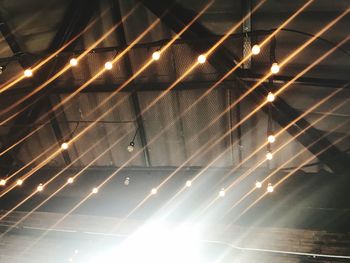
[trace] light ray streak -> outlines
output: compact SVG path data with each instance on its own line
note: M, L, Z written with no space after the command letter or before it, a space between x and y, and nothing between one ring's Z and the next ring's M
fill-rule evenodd
M32 73L34 73L44 65L54 58L65 49L82 35L90 29L99 19L95 18L91 23L75 36L61 47L46 58L39 62L39 63L30 69L34 72ZM22 80L26 78L25 77L22 72L21 74L19 74L9 81L7 81L4 85L0 86L0 94L13 86ZM100 15L103 16L107 13L108 9L107 9Z
M317 154L314 156L312 156L305 161L303 162L297 167L290 172L275 184L274 187L278 186L279 185L289 178L291 176L303 166L311 161L320 154L327 150L331 145L329 145L323 149ZM233 221L233 223L235 222L243 215L254 206L268 194L266 191L264 194L259 197L251 204L236 217ZM333 144L334 145L338 144L340 142L346 138L350 136L349 134L347 134L336 140ZM349 121L345 122L348 123Z
M23 97L15 103L1 112L0 114L3 114L13 109L38 92L44 88L56 79L67 71L73 67L69 64L69 63L56 73L43 83L37 87L32 91ZM77 61L79 61L85 57L89 52L103 41L121 25L134 11L136 7L134 7L122 18L123 19L111 28L96 41L91 45L81 54L77 57ZM29 107L32 104L28 104L25 108ZM46 116L50 113L46 113L45 116ZM48 112L51 112L55 110L52 110ZM121 57L120 55L118 59ZM40 62L39 65L41 65ZM1 94L1 89L0 92Z

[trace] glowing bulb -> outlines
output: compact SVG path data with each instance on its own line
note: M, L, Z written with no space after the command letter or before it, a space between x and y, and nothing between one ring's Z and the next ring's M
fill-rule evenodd
M73 258L69 258L69 262L73 262Z
M191 180L187 180L186 183L186 187L191 187L192 183L192 181Z
M160 51L158 50L152 53L152 59L156 61L160 59Z
M252 48L252 54L255 55L259 54L261 50L259 45L257 44L255 44Z
M275 95L271 92L269 92L267 96L267 101L269 102L273 102L275 99Z
M272 135L269 135L267 139L269 143L274 143L276 139L274 135L270 134Z
M271 69L271 73L276 74L278 73L280 69L278 63L276 62L275 61L272 65L270 71Z
M73 67L78 65L78 62L76 58L72 58L71 60L70 58L70 65L73 66Z
M92 190L93 195L94 194L98 193L98 188L96 187L95 186Z
M76 248L74 252L76 254L78 254L79 252Z
M262 182L258 181L256 181L255 186L257 188L261 188L262 186Z
M268 160L272 160L273 156L274 155L270 152L267 152L266 155L266 159Z
M26 77L30 77L34 74L33 73L31 69L26 69L24 72L24 76Z
M225 195L225 191L223 187L219 192L219 196L222 197L226 196Z
M128 152L132 152L134 149L135 144L132 140L132 143L131 141L127 148Z
M1 179L0 182L0 186L5 186L6 184L6 180L5 179Z
M38 193L39 192L43 191L44 187L42 184L39 184L37 188Z
M157 188L152 188L151 193L151 195L156 195L157 193Z
M125 186L128 186L130 183L130 178L128 177L126 177L124 183Z
M198 63L202 64L206 62L206 56L202 54L200 55L199 55L197 59Z
M274 191L274 188L271 183L269 183L267 188L267 192L271 193L272 192Z
M61 149L63 150L67 150L69 146L67 142L63 142L61 145Z
M71 177L67 179L67 183L70 184L72 184L74 182L74 178L72 177Z
M16 183L19 187L20 186L23 184L23 180L22 179L18 179Z
M112 62L108 61L109 62L106 62L104 66L106 70L110 70L114 67L113 66Z

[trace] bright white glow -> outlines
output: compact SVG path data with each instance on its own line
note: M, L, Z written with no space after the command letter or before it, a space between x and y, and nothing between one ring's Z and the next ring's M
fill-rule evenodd
M157 193L157 188L152 188L151 193L151 195L156 195Z
M267 152L266 155L266 159L268 160L272 160L273 158L273 154L271 152Z
M270 134L272 135L269 135L267 139L269 143L274 143L276 139L274 135Z
M255 186L257 188L261 188L262 186L262 182L258 181L256 181Z
M70 184L72 184L74 182L74 178L72 177L71 177L67 179L67 183Z
M42 184L39 184L37 188L38 193L39 192L43 191L44 187Z
M5 186L6 184L6 180L5 179L1 179L0 182L0 186Z
M272 65L270 71L271 69L271 73L276 74L278 73L280 69L278 63L276 62L275 61Z
M109 62L106 62L104 66L106 70L110 70L114 67L113 66L112 62L108 61Z
M219 192L219 196L222 197L226 196L225 195L225 190L222 188Z
M71 60L70 58L70 65L73 66L73 67L78 65L78 62L76 58L72 58Z
M198 226L192 225L172 225L161 222L149 222L140 228L123 242L108 251L102 251L87 263L98 262L111 262L134 263L180 263L199 263L208 262L210 261L200 260L200 239Z
M152 59L156 61L160 59L160 51L158 50L152 53Z
M26 69L24 72L24 76L26 77L30 77L34 74L33 73L31 69Z
M18 179L16 182L17 185L20 186L23 184L23 180L22 179Z
M275 99L275 95L271 92L269 92L267 97L267 101L269 102L273 102Z
M202 64L206 62L206 56L202 54L200 55L199 55L197 59L198 63Z
M256 55L260 53L261 50L259 45L257 44L255 44L252 48L251 52L252 50L252 54Z
M63 150L67 150L69 146L67 142L63 142L61 145L61 149Z
M69 258L68 262L69 260L69 262L73 262L73 258Z
M92 190L93 195L94 194L98 193L98 188L96 187L95 186Z
M267 192L271 193L272 192L274 191L274 188L271 183L269 183L267 188Z
M79 253L78 249L75 249L74 252L74 254L78 254Z
M192 183L192 181L191 180L187 180L186 183L186 187L191 187Z

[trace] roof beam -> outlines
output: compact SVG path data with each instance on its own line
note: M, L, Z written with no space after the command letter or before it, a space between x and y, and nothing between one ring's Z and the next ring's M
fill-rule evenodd
M321 135L313 126L304 131L311 124L304 119L300 119L291 127L286 130L293 136L304 129L303 134L296 138L299 142L309 149L313 154L317 154L320 149L328 148L329 149L318 155L318 159L329 167L338 174L345 174L350 168L350 158L336 147L326 138L319 139ZM170 3L160 2L156 0L140 0L146 7L161 19L164 24L177 33L195 17L195 13L186 9L174 2ZM234 60L235 56L229 50L220 45L216 50L208 59L208 60L220 74L224 73L233 68L236 64ZM273 102L272 109L280 114L273 114L273 119L283 127L284 127L301 114L279 97ZM183 33L182 38L208 37L213 36L213 33L199 23L195 22L188 30ZM265 99L268 93L268 89L263 85L253 91L252 94L259 102ZM211 48L211 43L203 43L202 46L198 45L189 45L193 50L200 53ZM231 76L237 79L245 88L249 88L235 73ZM308 146L318 139L319 141L312 147ZM242 69L237 69L238 74L242 73ZM168 11L165 15L161 15L167 10ZM266 106L262 110L267 111Z
M64 15L62 23L48 49L48 52L53 52L61 47L85 28L90 20L94 12L94 7L91 3L91 1L80 0L76 1L73 0L67 8L66 14ZM8 143L2 147L6 148L27 134L30 133L34 126L29 124L34 124L36 120L40 117L41 113L52 109L51 101L48 97L52 84L29 98L22 106L32 105L15 117L14 124L15 124L10 130ZM66 61L55 59L54 60L41 68L31 80L33 84L32 89L44 82L59 68L66 63ZM62 132L56 118L55 113L51 113L49 116L50 121L59 145L62 142L63 138ZM13 35L9 33L8 37L12 47L10 48L18 54L23 53L21 49L18 50L19 46ZM21 65L24 69L30 67L36 62L32 61L20 60ZM62 151L63 158L68 165L71 161L68 152ZM26 128L20 129L17 128L16 124L27 125ZM72 48L76 41L68 47L66 48ZM18 151L18 147L16 147L15 151Z
M131 97L134 110L136 116L136 120L141 143L142 144L143 152L145 163L147 167L151 166L149 151L147 145L147 141L146 134L142 114L138 97L137 92L136 86L132 85L133 81L131 84ZM121 22L121 24L116 30L117 38L121 45L127 45L126 34L125 35L124 24L122 21L121 9L120 8L119 1L114 0L110 0L112 8L114 21L116 24ZM130 57L129 52L123 59L124 66L127 74L127 79L133 75L133 71Z

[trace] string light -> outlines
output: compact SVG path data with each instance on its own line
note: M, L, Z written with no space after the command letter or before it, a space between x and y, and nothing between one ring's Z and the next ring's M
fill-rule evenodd
M20 186L23 184L23 180L22 179L18 179L16 182L17 185Z
M219 192L219 196L222 197L226 196L225 195L225 191L223 187Z
M93 195L94 194L97 194L98 192L98 188L96 187L95 186L92 190Z
M33 73L31 69L26 69L24 72L24 76L26 77L30 77L34 74Z
M156 61L158 61L160 58L160 52L158 49L156 52L155 50L152 54L152 59Z
M106 62L104 66L106 70L110 70L114 67L113 66L112 62L108 61L109 62Z
M257 44L256 44L252 47L252 51L251 49L253 55L255 55L259 54L261 50L259 45Z
M274 143L276 139L274 135L272 134L270 134L267 139L269 143Z
M271 92L269 92L267 96L267 101L269 102L273 102L275 99L275 95Z
M269 150L266 154L266 159L268 160L272 160L273 159L273 155Z
M72 184L74 182L74 178L72 177L71 177L67 179L67 183L70 184Z
M152 188L151 193L151 195L156 195L157 193L157 188Z
M256 181L255 186L257 188L261 188L262 186L262 182L258 181Z
M128 152L132 152L134 149L135 144L132 140L132 143L131 141L127 148Z
M61 149L63 150L67 150L69 146L67 142L63 142L61 145Z
M42 183L40 183L37 188L38 193L39 192L43 191L44 187Z
M192 183L192 181L191 180L187 180L186 183L186 187L191 187Z
M274 190L274 188L271 183L269 183L267 188L267 192L272 193Z
M75 58L71 58L70 61L70 65L74 67L78 65L78 60Z
M271 69L270 67L271 73L276 74L279 72L280 68L277 62L274 62L271 67Z
M206 62L206 56L202 54L200 55L199 55L197 59L198 63L203 64Z
M5 179L1 179L0 182L0 186L5 186L6 184L6 180Z

